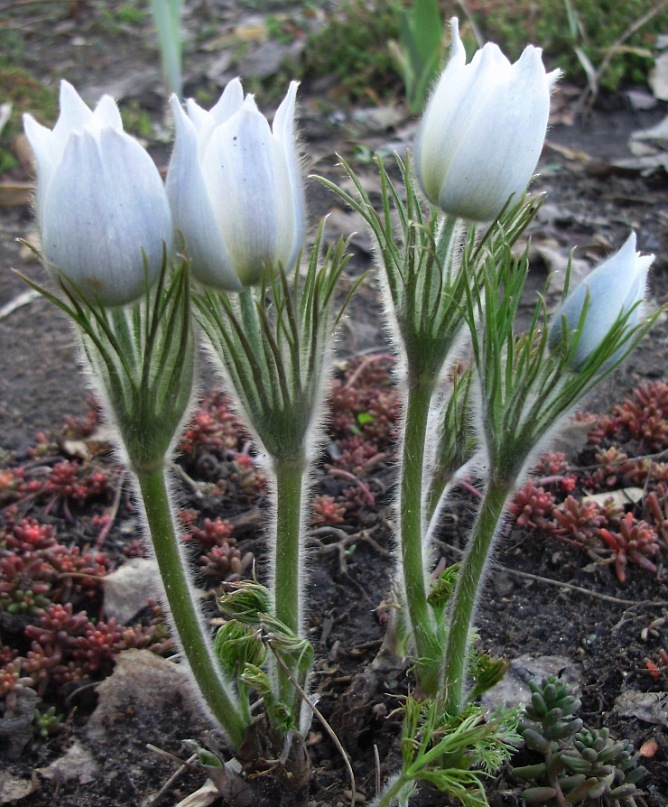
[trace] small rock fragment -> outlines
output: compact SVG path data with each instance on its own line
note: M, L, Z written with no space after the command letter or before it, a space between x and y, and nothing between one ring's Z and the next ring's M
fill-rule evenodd
M125 718L129 711L141 709L158 712L163 708L166 701L173 699L176 692L182 698L184 711L190 712L194 715L200 713L200 708L191 685L189 674L184 667L162 658L147 650L130 649L118 655L113 674L103 681L98 688L99 703L89 720L86 730L87 738L102 742L106 735L108 726L121 719Z
M9 770L0 771L0 804L11 804L30 795L39 789L39 783L34 780L29 780L13 775Z
M132 558L115 571L103 578L104 600L104 608L108 618L115 618L119 624L126 625L142 610L147 607L148 598L159 599L162 593L156 560L144 558Z
M524 655L512 660L503 680L482 696L482 705L485 711L489 713L500 707L509 708L528 703L531 696L529 681L539 683L544 679L551 676L560 677L570 685L576 695L579 690L581 683L581 672L579 667L572 662L570 658L563 656L547 656L533 657L529 655Z
M77 740L63 756L59 758L45 768L36 769L43 778L61 783L76 779L83 786L96 780L99 772L99 767L91 752Z
M668 728L668 693L652 692L642 692L631 690L622 693L615 701L613 712L622 717L635 717L648 723L661 725Z
M655 97L660 100L668 100L668 53L664 53L656 58L654 66L649 73L648 82Z

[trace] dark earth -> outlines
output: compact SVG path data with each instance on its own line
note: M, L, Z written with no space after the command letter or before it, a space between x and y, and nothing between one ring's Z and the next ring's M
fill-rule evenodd
M668 646L668 582L665 549L654 574L633 565L623 586L608 565L594 564L582 552L530 528L508 529L500 545L478 616L482 645L509 660L522 656L564 656L581 676L582 716L591 727L607 726L613 735L630 739L638 749L652 739L655 753L642 760L647 773L641 784L647 807L668 806L668 710L652 720L622 714L615 701L628 691L666 693L668 668L654 678L644 661ZM541 289L549 273L577 245L577 257L595 262L619 247L633 227L642 253L656 253L651 282L653 305L668 303L668 182L662 168L647 175L612 163L629 157L629 134L661 121L667 112L664 103L647 112L636 111L623 93L598 99L594 109L572 116L578 95L567 85L557 92L554 117L533 190L548 193L548 200L532 230L534 266L531 294ZM379 509L370 525L373 542L360 540L347 556L312 543L308 614L316 661L312 687L321 709L352 759L360 805L373 800L378 776L382 782L399 767L397 695L406 693L410 680L404 668L375 675L367 669L380 647L384 631L378 608L390 591L391 456L365 481L377 494ZM209 726L182 682L168 685L157 702L137 695L137 681L126 693L120 684L114 702L92 732L88 721L101 696L92 685L58 704L68 715L64 732L44 742L28 744L18 758L10 759L11 742L4 738L5 758L0 760L0 783L7 776L40 784L37 790L15 802L24 806L174 805L205 783L205 774L179 766L192 753L182 743L190 737L202 741ZM86 414L85 385L68 322L46 302L38 298L16 308L9 305L27 290L12 268L40 277L40 270L16 239L35 237L30 204L0 206L0 458L2 467L24 463L39 431L58 436L64 418ZM99 3L72 3L72 13L64 13L59 4L22 2L1 10L10 25L25 25L29 31L21 62L50 87L65 76L88 100L106 88L124 88L122 101L147 109L159 132L164 129L162 92L148 24L118 24L110 33ZM375 169L358 158L374 150L403 151L410 142L415 123L398 108L383 109L380 124L366 111L343 109L324 114L327 86L305 82L300 89L300 122L308 172L338 178L337 153L352 159L361 175L371 177ZM638 351L587 401L587 409L605 413L646 380L666 380L667 323L663 315ZM282 802L323 807L350 804L350 784L339 754L317 719L307 739L315 774L307 793ZM341 362L390 352L383 332L375 286L368 280L352 305L337 342ZM373 264L363 230L314 179L308 182L310 221L333 211L330 237L357 229L347 283ZM219 23L220 47L192 46L186 57L187 93L212 81L205 74L224 49L235 20L232 2L200 4ZM437 547L449 563L457 559L473 503L466 495L454 501ZM46 779L38 773L74 746L86 748L98 766L93 774ZM488 785L491 805L520 805L521 784L507 769ZM262 555L261 517L239 536L240 550ZM450 803L425 787L412 803L426 807ZM148 143L160 167L167 166L168 137ZM593 461L580 445L567 457L573 467ZM189 33L196 29L198 5L185 18ZM343 523L340 528L350 536L369 524ZM109 534L110 552L123 538L115 527ZM29 175L17 168L6 180L26 181ZM202 387L215 385L211 372L204 368ZM323 470L319 483L325 491L330 485ZM259 95L261 109L274 109ZM233 64L222 81L237 74Z

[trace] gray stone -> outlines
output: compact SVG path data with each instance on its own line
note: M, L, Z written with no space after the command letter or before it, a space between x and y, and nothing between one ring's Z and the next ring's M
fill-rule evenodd
M527 704L531 698L530 682L540 683L543 679L553 676L559 676L570 685L574 693L579 694L582 674L580 668L572 662L570 658L563 656L547 656L533 657L529 655L523 655L511 661L510 665L502 681L482 696L482 705L486 712L490 713L500 707L510 708Z
M158 599L162 596L163 591L158 572L156 560L144 558L132 558L115 571L105 577L103 581L105 614L109 618L115 618L120 625L127 625L146 606L149 598Z

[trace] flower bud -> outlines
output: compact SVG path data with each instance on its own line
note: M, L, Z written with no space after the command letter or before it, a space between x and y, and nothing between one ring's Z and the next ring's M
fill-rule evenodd
M220 627L216 635L214 643L215 653L222 668L229 678L233 678L243 672L246 665L261 666L266 658L266 650L257 629L248 627L236 620L231 620Z
M551 85L558 79L559 71L546 74L541 57L541 49L529 45L515 64L511 64L495 44L489 42L466 65L466 53L458 32L458 19L451 20L452 42L450 59L430 98L417 135L415 162L418 179L427 198L446 213L475 221L489 221L496 217L511 196L516 202L524 192L535 170L542 148L548 121Z
M240 81L236 79L229 83L217 104L208 113L190 99L185 113L176 96L172 96L171 103L176 125L176 140L167 178L167 191L176 226L182 233L194 275L205 284L232 291L260 282L265 267L281 264L287 272L295 266L305 236L305 203L294 130L294 117L297 82L292 82L285 98L277 111L271 128L250 95L244 99Z
M137 141L123 131L119 110L111 97L103 96L93 113L69 83L62 81L60 92L60 115L52 131L41 125L28 113L24 117L25 132L35 155L37 171L36 211L41 234L43 255L50 269L62 272L87 298L109 306L129 303L144 294L147 280L152 284L162 268L164 249L171 250L173 237L171 216L163 183L155 164Z
M233 619L245 625L259 625L263 616L270 613L272 609L271 596L267 588L257 583L246 581L242 581L236 584L231 584L218 600L218 604L221 611L229 620Z
M585 303L588 299L585 321L571 361L572 369L579 370L587 359L604 341L618 318L635 306L627 321L627 327L632 327L640 322L643 312L642 302L645 298L648 270L654 259L653 255L643 256L636 251L636 236L633 231L620 250L596 268L572 291L554 316L549 333L549 347L554 350L562 340L562 324L564 317L569 330L577 330ZM625 348L621 348L604 363L609 366L614 363Z

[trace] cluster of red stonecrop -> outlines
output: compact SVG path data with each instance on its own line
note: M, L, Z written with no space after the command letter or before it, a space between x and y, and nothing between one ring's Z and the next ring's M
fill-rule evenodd
M17 624L15 636L5 629L5 645L0 646L0 696L27 686L44 695L49 687L108 674L118 651L140 646L164 653L172 644L157 604L149 602L143 623L128 627L104 618L100 583L124 555L138 554L138 540L113 528L122 518L138 520L129 491L120 496L125 481L111 455L94 452L88 460L64 455L65 440L54 444L42 437L27 463L0 469L0 609ZM535 469L531 480L517 493L510 507L516 528L537 531L582 550L597 561L611 564L619 581L625 581L629 563L655 573L659 555L668 550L668 467L660 453L668 448L668 384L656 382L643 385L611 414L592 418L588 446L571 465L561 453L547 454ZM201 572L204 585L215 586L226 580L242 577L251 567L253 555L238 546L233 519L265 494L266 477L252 455L249 440L224 394L207 394L185 429L179 445L186 508L181 513L184 537ZM391 480L399 405L392 380L392 356L353 359L331 384L329 430L323 445L322 467L312 511L313 526L338 525L345 530L376 519ZM631 485L643 485L649 494L634 505L587 496L617 491ZM67 422L69 440L94 439L98 424L96 408L84 420Z
M563 455L547 455L538 474L539 478L530 480L517 494L511 506L518 527L535 527L584 550L592 559L612 564L618 580L624 583L626 576L629 562L656 574L659 555L668 551L668 464L664 455L668 447L668 383L648 382L638 387L629 399L614 407L612 414L594 418L583 457L583 466L568 466ZM612 493L634 486L643 488L647 494L639 500L633 494L625 505L623 496L612 497ZM579 496L570 495L577 486ZM545 463L552 464L552 469L545 469ZM541 471L548 474L541 479Z

